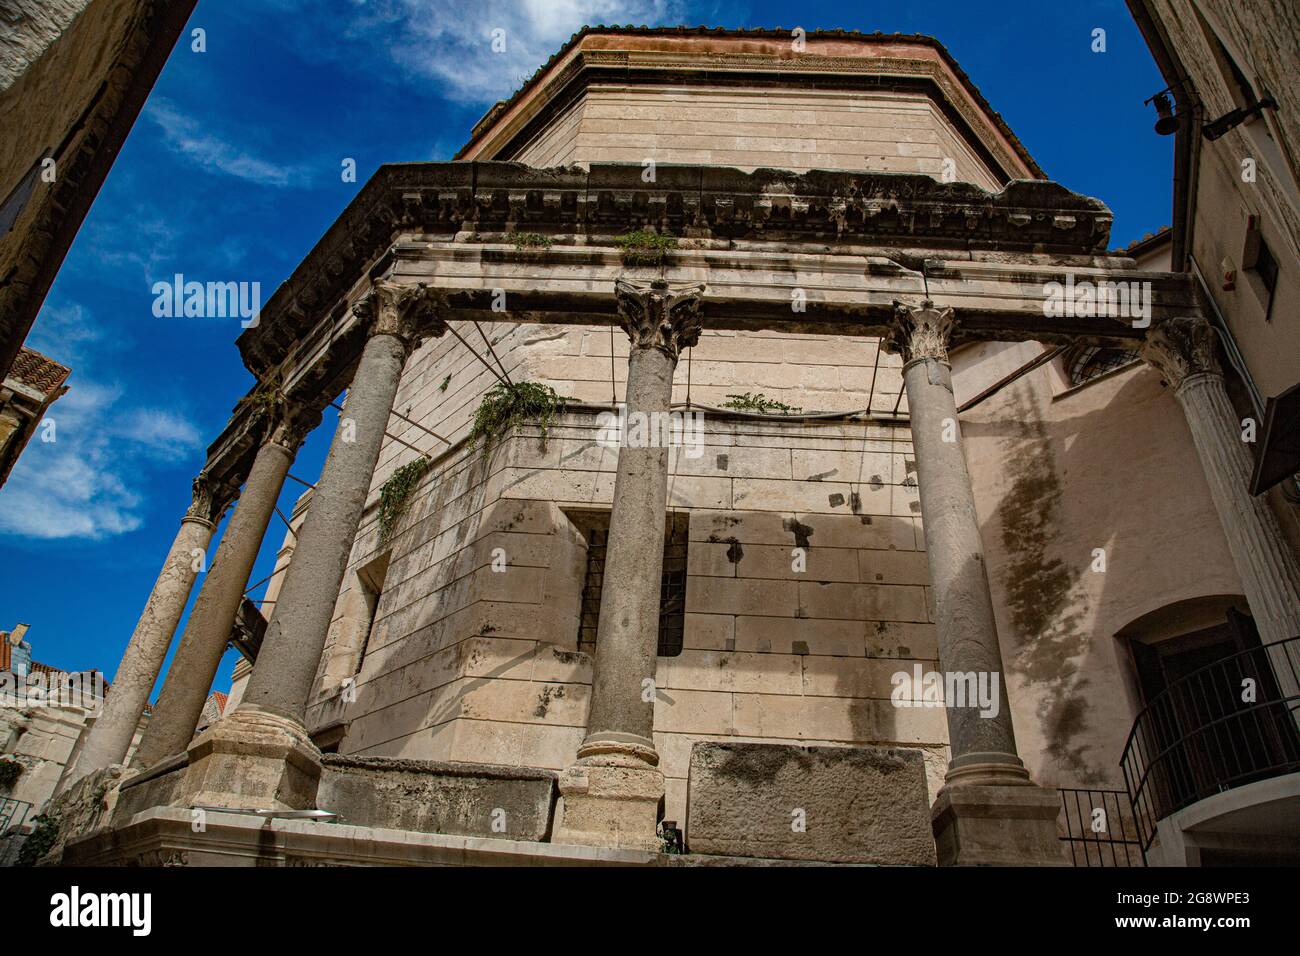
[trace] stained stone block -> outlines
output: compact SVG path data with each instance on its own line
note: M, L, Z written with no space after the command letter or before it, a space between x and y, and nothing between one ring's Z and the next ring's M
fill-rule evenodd
M549 835L556 794L556 773L552 771L491 765L326 755L316 806L339 814L340 822L359 826L519 840L544 840Z
M892 865L936 865L922 752L895 748L841 747L805 747L769 744L699 742L692 748L688 789L687 832L690 852L748 857Z

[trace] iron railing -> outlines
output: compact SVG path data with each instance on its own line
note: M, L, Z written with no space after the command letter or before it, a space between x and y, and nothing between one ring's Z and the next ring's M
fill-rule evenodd
M0 835L7 833L10 829L19 827L26 821L27 815L32 807L31 803L11 798L0 797Z
M1168 685L1137 717L1126 744L1121 764L1144 852L1151 847L1159 821L1190 804L1238 786L1300 770L1300 637L1239 652L1199 669Z
M1062 801L1063 825L1058 828L1060 839L1069 853L1072 865L1079 867L1140 867L1146 864L1128 793L1122 790L1082 789L1058 788Z

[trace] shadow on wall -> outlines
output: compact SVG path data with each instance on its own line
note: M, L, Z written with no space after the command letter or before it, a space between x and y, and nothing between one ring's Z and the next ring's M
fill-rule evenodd
M1045 382L1023 382L1012 389L996 421L962 423L966 438L998 441L1002 492L983 529L1008 675L1037 699L1038 728L1018 727L1022 752L1032 730L1041 735L1044 766L1034 771L1042 783L1064 786L1122 786L1118 762L1136 710L1132 676L1115 636L1128 617L1189 596L1186 592L1204 586L1220 592L1224 568L1191 566L1192 558L1227 556L1218 525L1182 413L1152 371L1142 369L1127 375L1109 401L1099 408L1070 417L1065 404L1052 405L1058 420L1044 420L1040 412L1050 399ZM1096 549L1104 549L1105 573L1095 580ZM1202 498L1205 505L1194 522L1184 513Z

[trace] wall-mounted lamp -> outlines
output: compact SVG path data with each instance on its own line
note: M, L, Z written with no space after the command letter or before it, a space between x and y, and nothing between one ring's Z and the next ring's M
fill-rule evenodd
M1221 137L1247 119L1261 114L1264 109L1277 109L1277 102L1270 96L1266 96L1247 107L1242 107L1235 109L1221 117L1206 124L1202 128L1202 134L1206 140L1213 141Z

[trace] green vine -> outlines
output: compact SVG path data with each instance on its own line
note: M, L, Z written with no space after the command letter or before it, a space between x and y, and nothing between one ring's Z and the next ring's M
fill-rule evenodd
M380 492L379 528L381 542L386 541L395 529L405 511L410 496L431 465L430 459L423 457L406 464L393 473L381 487Z
M36 826L21 846L16 859L16 865L26 867L34 866L53 846L59 834L59 825L58 818L47 814L39 814L31 820Z
M789 405L774 399L767 399L763 393L753 394L747 392L739 395L731 394L726 395L728 401L724 402L722 407L762 414L777 412L783 415L801 411L802 407Z
M0 761L0 788L6 789L12 786L24 772L24 766L17 761L5 759Z
M500 382L487 392L475 413L468 440L472 444L482 437L485 452L494 440L525 421L536 421L540 427L543 446L548 430L568 400L560 397L551 386L526 381L509 384Z
M643 229L640 229L615 237L614 242L622 251L623 264L629 266L658 266L664 262L668 252L676 247L678 241L676 237Z
M537 233L530 233L512 232L506 235L506 239L514 244L517 250L536 248L549 249L554 243L553 238Z

